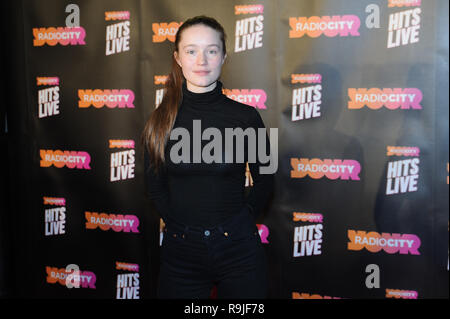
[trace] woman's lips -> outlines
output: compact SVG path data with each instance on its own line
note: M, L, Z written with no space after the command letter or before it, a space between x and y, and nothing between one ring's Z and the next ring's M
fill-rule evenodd
M195 74L204 76L209 74L211 72L209 71L194 71Z

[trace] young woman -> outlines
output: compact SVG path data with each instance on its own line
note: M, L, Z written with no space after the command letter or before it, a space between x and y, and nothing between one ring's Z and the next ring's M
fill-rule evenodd
M172 69L167 80L165 94L161 103L152 113L147 122L142 135L145 148L144 157L146 177L150 197L165 224L165 231L162 246L158 294L158 298L209 298L212 287L217 286L217 298L265 298L267 294L267 269L265 252L260 240L255 220L266 204L273 187L273 174L260 174L261 161L248 161L250 141L246 140L245 157L250 169L253 185L249 194L245 196L245 177L246 163L238 160L225 161L227 148L224 141L227 128L257 129L266 127L256 109L230 99L222 93L222 83L218 80L226 57L226 35L223 28L215 19L199 15L184 22L177 32L174 47ZM204 146L211 141L213 136L222 138L221 149L214 148L214 152ZM199 125L204 129L214 128L214 134L203 134L200 140ZM189 133L180 148L181 133L170 136L176 131ZM264 138L267 155L270 151L269 141L266 134ZM215 161L205 160L208 155L214 155ZM180 150L184 158L180 161Z

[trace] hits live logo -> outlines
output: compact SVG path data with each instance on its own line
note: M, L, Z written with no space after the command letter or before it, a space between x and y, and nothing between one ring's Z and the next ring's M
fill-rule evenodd
M61 234L65 234L66 211L65 204L65 199L63 198L43 197L44 205L58 206L59 207L45 208L45 236L48 236Z
M133 149L116 152L111 154L110 167L110 181L112 182L134 178L135 160L134 140L109 140L110 145L108 146L111 148L133 148Z
M155 93L155 108L157 108L160 104L162 101L164 94L164 90L162 87L161 89L157 89ZM168 76L166 75L155 75L154 78L154 84L157 85L164 85L166 82L168 78Z
M116 262L116 269L121 270L135 271L132 273L117 274L117 284L116 299L139 299L139 266L136 264L131 264L119 262Z
M421 16L420 18L421 8L415 8L390 14L389 17L388 37L387 48L391 48L410 44L419 42L419 35Z
M45 85L50 86L42 89L38 89L38 117L42 118L59 114L59 77L37 77L37 86Z
M235 52L240 52L253 49L258 48L263 46L262 38L263 34L263 23L264 17L262 14L264 9L264 5L250 5L246 6L235 6L235 14L250 14L261 13L260 15L252 17L239 20L236 21L235 38Z
M410 159L399 160L388 162L387 175L386 194L389 195L410 192L414 192L418 190L419 166L420 162L419 158L414 158ZM416 148L411 148L417 153L415 153L418 157L418 148L414 147ZM405 151L402 153L396 153L404 156ZM410 156L414 156L414 153L410 152Z
M322 85L320 84L314 85L296 89L293 90L292 95L292 121L295 121L320 117L321 115L320 107L322 94L321 95Z
M126 21L108 25L106 28L106 55L110 55L130 50L129 44L130 36L130 21ZM129 20L130 16L129 11L123 11L119 12L105 12L105 20Z
M299 257L317 255L321 255L321 250L322 238L323 234L322 231L323 227L322 222L323 218L321 214L301 213L293 212L293 221L297 221L310 222L315 223L308 225L295 227L293 239L294 243L293 250L293 257Z

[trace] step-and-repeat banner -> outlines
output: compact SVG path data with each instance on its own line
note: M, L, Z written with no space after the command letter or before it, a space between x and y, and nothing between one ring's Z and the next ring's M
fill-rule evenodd
M154 297L159 260L160 220L146 193L140 136L146 120L162 99L164 83L170 70L174 38L178 28L187 18L203 14L216 18L226 29L228 56L221 78L227 96L258 110L268 128L278 128L278 167L275 190L264 214L257 220L261 238L268 256L271 298L428 298L448 295L448 92L443 85L448 82L448 30L441 17L448 9L447 1L413 0L292 0L240 1L218 0L208 2L191 0L141 1L46 1L22 1L27 81L23 85L23 94L27 95L27 110L32 152L30 193L20 195L31 204L31 210L21 213L30 226L29 247L32 263L27 266L32 278L29 284L36 297L71 297L133 299ZM253 186L247 172L246 191Z

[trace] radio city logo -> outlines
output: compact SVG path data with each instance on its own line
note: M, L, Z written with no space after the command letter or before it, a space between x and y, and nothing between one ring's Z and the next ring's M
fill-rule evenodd
M309 225L303 226L298 226L294 228L293 243L294 241L293 250L293 257L299 257L317 255L322 255L321 247L323 234L322 232L323 228L322 221L323 223L323 217L321 214L303 213L293 212L293 221L296 222L300 221L314 223Z
M302 293L296 292L292 292L292 299L341 299L341 297L337 297L323 296L318 294Z
M347 244L347 249L357 251L361 250L364 248L370 252L375 253L383 250L389 254L399 253L400 254L405 254L420 255L419 248L421 244L419 237L413 234L399 234L395 233L391 234L387 233L382 233L381 236L378 232L370 231L372 232L348 230L348 237L349 241Z
M53 165L58 168L61 168L65 166L72 169L74 168L79 169L91 169L90 165L91 157L87 152L81 151L72 151L50 150L46 150L40 149L40 167L49 167Z
M86 211L85 214L86 221L85 225L86 229L93 229L100 228L100 230L105 231L111 229L116 232L126 232L139 233L138 227L139 225L139 219L134 215L111 214L92 212Z
M267 96L265 91L260 89L223 89L223 93L229 98L241 103L254 107L258 109L265 109L267 108L265 104L266 100L267 100Z
M291 178L303 178L308 176L314 179L319 179L325 177L332 180L340 179L343 180L353 180L360 181L359 173L361 172L361 166L359 162L355 160L326 159L322 160L317 158L313 159L301 158L291 158Z
M270 243L269 242L267 239L267 238L269 235L269 230L267 226L263 224L256 224L261 241L261 243L266 244Z
M32 30L34 38L33 41L33 46L42 46L46 44L50 46L54 46L59 44L64 46L71 45L85 45L85 39L86 33L83 27L50 27L48 28L33 28Z
M420 154L420 149L417 147L409 147L391 146L387 146L387 156L419 156Z
M96 276L93 272L89 271L80 271L76 265L72 264L65 268L62 268L46 266L46 271L47 275L46 282L51 284L58 283L69 288L85 288L96 289ZM74 267L68 267L70 266L76 266Z
M130 36L130 21L123 21L125 22L120 22L109 25L106 28L106 51L105 55L110 55L130 50L129 44ZM116 20L130 20L130 11L111 11L109 12L105 12L105 21Z
M139 299L139 265L121 262L116 262L116 269L121 270L130 271L131 273L118 274L117 276L116 295L116 299Z
M292 84L301 83L301 84L308 83L321 83L322 77L321 75L316 73L317 74L291 74L291 82Z
M360 109L366 106L371 109L377 110L384 107L390 110L401 109L422 109L420 103L423 97L422 92L416 88L385 88L381 89L377 88L348 88L348 95L349 99L348 105L348 109Z
M306 35L312 38L316 38L322 35L329 37L342 36L340 37L353 36L359 36L360 18L355 15L347 15L341 16L336 15L332 16L324 16L320 17L316 16L308 17L289 17L289 24L291 29L289 31L289 38L300 38Z
M65 198L47 197L43 197L43 205L50 205L57 206L59 207L47 208L44 210L45 216L45 236L57 235L61 234L65 234L66 211L65 204Z
M135 144L134 140L109 140L109 147L113 149L116 148L125 148L130 150L125 150L117 152L111 153L110 168L110 181L113 182L123 180L132 179L134 178L135 160L135 152L134 148Z
M37 77L37 86L51 86L42 89L38 89L38 117L42 118L59 114L59 77Z
M386 298L405 299L417 299L418 297L418 292L416 291L407 290L393 289L386 289Z
M399 193L414 192L418 190L419 166L420 162L420 158L411 158L409 159L399 160L388 162L386 190L386 195L399 194ZM421 150L417 147L403 147L387 146L387 156L419 156Z
M389 16L387 48L393 48L419 42L419 34L421 18L421 8L415 8L393 13L392 12ZM400 6L421 6L421 1L401 0L390 0L388 7Z
M421 0L388 0L388 6L389 8L394 7L399 7L420 6L421 4Z
M235 8L235 15L246 14L259 14L259 15L247 18L241 19L236 21L235 38L235 45L234 52L241 52L253 49L263 47L263 30L264 26L263 22L264 18L263 13L264 9L264 5L236 5Z
M79 89L78 92L79 99L78 104L79 108L87 108L93 106L96 108L101 108L105 106L105 105L109 108L135 108L133 103L135 98L134 91L127 89L107 89L103 90L99 89Z
M171 22L169 23L164 22L160 23L152 23L152 27L153 33L152 42L157 43L163 42L166 40L173 42L175 41L175 37L179 27L182 25L182 22Z
M322 93L321 92L322 88L322 84L316 84L300 88L293 89L292 94L292 115L291 120L295 121L320 117L321 115L320 109ZM291 83L295 84L300 82L301 83L321 83L322 78L321 74L291 74Z

